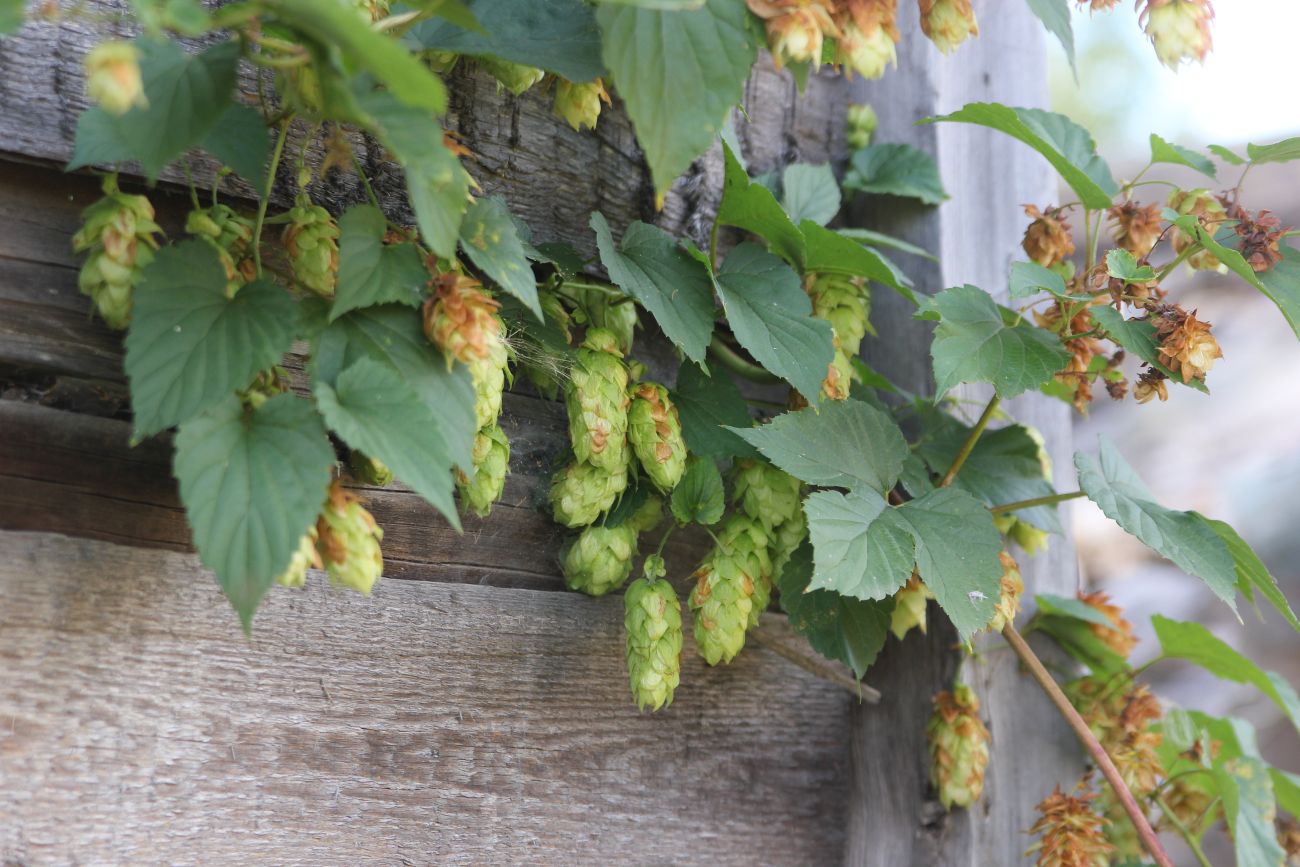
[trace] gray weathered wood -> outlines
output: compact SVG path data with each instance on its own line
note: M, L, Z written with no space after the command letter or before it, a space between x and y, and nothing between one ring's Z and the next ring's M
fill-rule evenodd
M19 864L609 864L614 863L827 864L839 857L845 794L849 695L768 652L747 653L728 668L710 669L689 658L675 705L656 716L640 715L628 701L621 660L621 601L563 594L396 581L381 582L372 598L334 591L315 573L305 590L273 592L251 640L244 640L212 581L191 556L42 534L0 532L0 858Z
M1035 807L1056 781L1069 782L1081 769L1078 746L1042 693L1018 671L1014 657L1001 648L965 665L960 675L977 690L994 740L983 800L972 810L946 814L930 789L928 756L918 721L931 694L950 685L958 669L954 632L932 603L930 639L912 633L902 645L892 640L870 678L888 697L907 693L907 699L855 709L854 776L846 863L854 865L1007 865L1023 863ZM865 225L900 235L940 256L941 264L918 262L909 272L927 293L969 281L999 295L1005 293L1007 268L1016 256L1026 221L1019 204L1054 200L1055 180L1049 166L1023 146L990 130L960 125L916 126L916 121L984 99L1031 107L1045 103L1046 71L1042 27L1023 6L982 10L980 38L962 46L953 57L942 58L920 33L915 5L901 4L899 71L855 90L855 99L872 103L881 119L877 141L907 141L936 155L950 200L935 210L885 197L863 203L858 215ZM911 320L909 307L879 291L872 319L881 336L866 347L867 360L906 386L926 394L934 391L926 354L897 352L900 342L923 345L930 326ZM1030 395L1008 402L1010 415L1043 431L1056 469L1058 490L1075 489L1071 461L1070 410L1062 403ZM1034 592L1074 592L1076 568L1071 540L1053 537L1050 551L1032 559L1019 555L1029 600ZM974 415L989 393L971 388L960 396L975 399ZM1002 642L993 635L979 644L992 652Z

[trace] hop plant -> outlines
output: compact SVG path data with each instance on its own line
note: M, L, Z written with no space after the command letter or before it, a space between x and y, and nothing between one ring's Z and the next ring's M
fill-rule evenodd
M201 239L215 250L226 274L228 295L233 296L239 287L255 278L256 274L253 245L254 221L239 214L225 204L217 204L208 208L191 210L187 215L185 229L187 233Z
M901 35L896 27L897 0L854 0L841 6L834 20L839 31L836 43L835 62L850 75L855 72L868 80L881 78L889 65L897 65L896 47Z
M771 537L760 521L743 512L732 513L717 532L719 547L715 551L716 555L734 562L752 583L751 604L747 625L749 629L757 626L759 619L770 603L773 571L770 553Z
M1058 786L1053 793L1036 806L1041 816L1030 830L1030 834L1040 836L1040 840L1028 851L1037 853L1036 867L1108 867L1114 847L1105 837L1102 830L1106 821L1093 806L1094 794L1065 795Z
M631 692L639 709L655 711L672 703L674 690L679 685L680 660L683 638L680 602L672 585L664 579L637 579L630 585L624 597L627 662Z
M906 585L894 594L895 603L891 616L890 632L901 641L911 629L916 628L924 635L927 631L927 603L934 595L917 576L913 575Z
M667 389L658 383L642 382L632 386L632 397L628 415L628 438L641 465L650 479L660 491L667 492L675 488L684 473L686 461L686 447L677 410L669 398Z
M1203 61L1212 48L1212 36L1209 24L1215 13L1209 0L1147 0L1139 19L1152 42L1159 60L1173 70L1185 60Z
M453 271L438 275L434 280L434 293L424 304L422 312L423 327L426 337L443 352L449 368L457 360L467 364L477 361L498 358L505 350L503 327L498 315L499 303L489 295L478 280Z
M572 528L592 524L613 505L616 499L627 487L627 465L621 467L612 472L582 461L575 461L555 475L548 495L554 519L560 525Z
M744 570L741 559L727 554L725 550L715 547L692 576L697 581L688 599L694 622L693 629L698 652L709 665L730 662L743 647L754 605L755 577Z
M853 372L852 364L848 356L841 347L839 337L833 333L833 344L834 352L831 363L828 365L827 374L822 384L822 392L829 400L846 400L850 394Z
M1212 233L1228 216L1226 207L1206 189L1196 189L1185 191L1175 189L1168 197L1167 206L1181 216L1194 215ZM1212 253L1204 249L1197 249L1186 258L1187 265L1194 270L1203 270L1225 273L1227 269ZM1180 256L1198 245L1197 239L1176 226L1170 233L1171 243Z
M637 531L627 521L616 527L593 525L585 527L576 539L567 546L560 557L567 588L593 596L601 596L622 586L630 575L636 552Z
M289 221L281 237L296 279L301 285L317 295L327 298L333 297L338 266L338 248L339 228L331 215L324 208L302 200L289 213Z
M360 451L353 449L349 456L349 465L354 476L364 484L381 487L388 485L394 478L392 471L385 463Z
M846 115L846 141L850 148L861 149L869 146L878 125L878 116L870 104L855 104L848 107Z
M468 366L474 391L474 407L477 428L482 429L496 424L501 412L503 396L509 374L509 354L504 344L499 344L491 357L470 362Z
M1173 305L1163 305L1152 319L1159 344L1158 354L1167 366L1178 371L1185 383L1203 379L1222 355L1221 349L1211 331L1211 324L1197 319L1194 311L1189 313Z
M556 83L553 107L554 113L565 120L576 131L585 127L594 130L601 110L601 103L608 105L611 101L601 79L596 79L590 82L576 83L560 78Z
M336 479L331 486L327 500L317 520L318 547L332 584L345 587L368 595L382 573L383 563L380 544L384 534L371 515L361 504L360 499L346 490Z
M813 315L830 323L839 341L839 348L849 356L858 356L864 336L872 331L869 323L870 305L870 294L865 282L862 278L836 274L820 274L812 284L808 293L812 302Z
M762 460L754 459L737 460L732 475L732 501L743 513L759 523L765 531L770 532L801 514L801 484L798 479Z
M86 87L87 95L109 113L120 116L134 107L147 107L148 103L143 88L138 49L130 43L111 39L98 45L85 56Z
M545 78L545 71L539 68L511 62L492 57L480 57L479 63L498 83L498 90L502 87L518 97Z
M1162 234L1162 222L1161 209L1159 205L1140 206L1130 200L1110 208L1108 212L1112 220L1112 235L1117 245L1140 259L1149 255Z
M1032 205L1024 205L1025 214L1034 219L1026 230L1022 243L1022 247L1031 260L1042 266L1049 268L1060 263L1075 251L1069 225L1063 217L1064 209L1058 208L1048 208L1045 212Z
M951 810L954 806L969 807L980 797L989 758L989 732L978 715L979 702L972 690L964 684L957 684L951 692L941 692L934 697L934 712L926 728L931 755L931 779L945 808Z
M317 547L317 540L318 536L316 528L312 527L301 539L298 549L294 552L289 565L284 572L275 579L277 583L283 586L294 588L302 588L305 584L307 568L323 569L323 563Z
M801 509L790 519L777 526L771 536L771 557L773 582L779 578L791 555L807 536L807 520Z
M628 465L627 435L629 398L627 393L628 373L614 335L605 329L590 329L578 350L565 391L571 441L578 460L611 472Z
M994 524L998 531L1021 548L1026 554L1032 556L1046 549L1048 542L1048 533L1032 526L1012 515L995 515Z
M747 5L754 14L764 20L768 41L775 67L779 70L789 63L811 63L815 67L821 63L824 39L838 33L832 17L835 5L829 0L748 0Z
M977 24L970 0L918 0L920 10L922 31L942 53L947 54L952 52L963 42L979 33Z
M501 427L494 422L480 430L476 435L472 451L473 467L472 477L457 469L457 487L461 498L477 516L486 517L490 514L493 504L501 497L509 470L510 448L509 441Z
M1000 632L1009 623L1013 623L1019 611L1021 598L1024 591L1024 585L1018 565L1006 550L999 552L999 559L1003 569L1003 574L1000 580L1000 598L995 609L994 619L990 622L989 629L994 632Z
M650 532L659 525L663 517L663 502L658 497L651 495L626 519L625 523L633 528L637 534Z
M154 221L154 209L146 197L119 192L116 174L109 174L102 182L103 197L82 212L82 225L72 239L74 253L90 253L77 279L81 292L91 297L99 314L112 329L124 329L129 322L132 304L132 291L142 271L153 260L153 251L159 247L154 235L162 231Z

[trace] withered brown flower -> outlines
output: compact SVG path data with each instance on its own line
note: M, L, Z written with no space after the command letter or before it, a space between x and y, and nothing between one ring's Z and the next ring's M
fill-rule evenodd
M1179 372L1185 384L1195 379L1203 379L1218 359L1223 357L1221 349L1211 332L1211 323L1198 321L1194 311L1187 313L1176 305L1162 305L1152 318L1159 343L1158 352L1163 362L1169 367Z
M1281 260L1282 254L1279 248L1279 241L1291 228L1282 226L1280 219L1267 210L1260 210L1253 219L1247 211L1242 210L1238 223L1235 227L1236 234L1241 238L1240 249L1243 256L1255 272L1264 272L1269 270Z
M1167 377L1158 370L1151 368L1139 374L1138 382L1134 390L1134 397L1140 404L1144 404L1157 397L1162 402L1168 400Z
M1058 785L1053 793L1036 806L1041 816L1028 833L1040 836L1040 840L1028 852L1038 852L1036 864L1040 867L1093 867L1110 863L1109 857L1115 847L1107 840L1102 830L1106 820L1094 808L1092 803L1096 796L1093 792L1067 796Z
M1026 230L1022 244L1023 248L1032 261L1045 267L1050 267L1060 262L1075 251L1069 224L1064 220L1064 208L1049 208L1042 212L1035 205L1023 205L1025 214L1035 219Z
M1132 624L1122 616L1122 610L1117 606L1110 603L1110 597L1103 590L1079 594L1079 600L1103 614L1113 625L1109 627L1094 623L1088 624L1092 633L1113 651L1122 657L1127 658L1137 644L1138 638L1134 635Z
M747 0L748 7L756 15L764 20L769 44L776 68L781 69L786 62L810 62L817 66L820 62L824 39L828 36L837 36L839 32L832 18L835 8L832 0Z
M1110 208L1108 213L1112 220L1112 235L1117 245L1140 258L1148 256L1162 234L1161 207L1157 204L1141 206L1130 200Z

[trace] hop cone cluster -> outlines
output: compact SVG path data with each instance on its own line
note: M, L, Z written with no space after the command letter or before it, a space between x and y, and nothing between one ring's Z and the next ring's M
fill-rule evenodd
M684 473L686 461L686 447L677 410L670 400L666 388L658 383L642 382L632 387L631 405L628 414L628 436L636 456L647 475L659 490L667 492L675 487Z
M290 223L285 227L282 237L295 277L300 284L315 294L328 298L333 297L338 266L338 247L339 229L332 216L322 207L305 202L301 202L289 211Z
M143 88L138 49L131 43L113 40L99 44L87 54L84 61L87 95L110 114L120 116L134 107L146 107L147 103Z
M552 482L549 497L554 519L563 526L574 527L584 526L594 522L613 505L616 499L627 487L627 466L611 472L581 461L575 461L557 473Z
M215 250L226 274L228 295L233 296L240 286L252 280L256 275L253 246L254 221L237 213L226 205L216 204L209 208L192 210L187 216L185 231L203 240Z
M736 462L732 478L733 487L732 502L744 513L760 523L764 529L771 531L801 515L801 483L792 476L764 461L752 459L743 459Z
M488 517L493 505L500 497L504 489L505 479L509 472L510 444L500 425L494 422L478 431L473 446L473 476L457 471L457 486L461 499L480 517Z
M629 399L627 392L628 372L614 334L604 329L591 329L578 349L565 391L570 437L577 459L610 472L628 465L627 444Z
M743 648L747 630L755 626L770 600L772 584L771 534L762 522L742 510L733 513L724 521L717 534L718 541L693 576L696 582L689 599L694 621L694 634L699 654L711 665L728 662Z
M102 183L103 197L83 211L81 227L72 239L74 252L90 254L80 271L78 281L81 292L91 297L99 314L112 329L124 329L129 322L132 304L132 290L143 268L151 262L158 245L154 235L162 230L154 221L154 209L146 197L120 193L116 175L107 175Z
M498 315L499 303L489 295L478 280L456 272L447 272L435 278L433 295L425 302L422 312L424 332L427 338L444 353L449 367L456 359L467 364L496 357L506 351L502 325Z
M557 80L554 98L554 113L567 121L574 130L581 130L584 126L590 129L595 129L601 109L601 103L610 104L610 98L600 78L590 82L575 83L562 78Z
M957 684L951 692L945 691L934 696L934 712L926 728L931 755L931 779L945 808L951 810L954 806L969 807L981 796L989 756L989 732L978 715L979 702L972 690L964 684Z
M1053 793L1036 806L1041 816L1028 833L1040 836L1040 841L1028 851L1037 853L1036 867L1105 867L1110 864L1113 847L1106 839L1102 830L1106 820L1092 807L1096 794L1065 795L1058 786Z
M318 534L316 528L312 527L302 538L298 548L294 553L287 569L274 580L285 587L300 588L305 585L306 573L308 568L323 569L323 563L317 547Z
M672 585L663 579L646 579L634 581L624 596L627 661L631 691L639 709L655 711L670 704L679 681L680 663L683 635L680 603Z
M565 549L560 559L567 588L593 596L601 596L622 586L630 575L636 551L637 531L628 521L616 527L592 525L586 527Z
M361 504L359 498L345 490L337 480L331 486L328 498L317 521L318 547L332 584L339 585L368 595L382 573L383 563L380 542L384 534L371 515Z

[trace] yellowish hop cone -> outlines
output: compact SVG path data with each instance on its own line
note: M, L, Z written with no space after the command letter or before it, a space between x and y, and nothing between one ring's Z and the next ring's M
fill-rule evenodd
M998 555L1003 569L1000 586L1000 598L995 608L995 614L988 628L994 632L1000 632L1009 623L1013 623L1020 608L1021 598L1024 591L1024 584L1018 565L1008 552L1004 550Z
M143 89L138 50L133 44L121 41L113 40L99 44L85 56L86 88L88 96L95 101L108 113L121 116L134 107L146 107L148 103Z
M1160 61L1171 69L1175 69L1185 60L1203 61L1213 47L1210 26L1214 13L1210 0L1148 0L1139 18Z
M972 690L964 684L957 684L951 692L941 692L934 697L934 712L926 728L931 756L931 779L945 808L969 807L980 797L989 760L989 733L979 716L979 702Z
M596 127L602 103L608 105L611 101L601 79L596 79L590 82L576 83L560 78L556 83L553 107L555 114L567 121L574 130L580 130L584 127L592 130Z
M627 662L631 691L639 709L655 711L670 704L679 681L683 634L680 602L672 585L664 579L639 579L629 586L624 597Z
M916 628L924 635L927 630L927 601L933 598L933 594L919 578L914 575L905 586L894 594L895 605L891 617L890 632L901 641L911 629Z
M317 522L318 548L332 584L369 594L382 573L383 563L380 544L383 534L371 515L361 504L360 499L346 490L335 479Z
M918 0L921 17L921 26L924 33L942 53L947 54L952 52L963 42L979 33L975 16L970 0Z
M287 587L300 588L304 586L308 568L323 569L323 563L317 547L318 534L316 528L312 527L302 538L298 548L294 553L287 570L275 579L277 583Z

